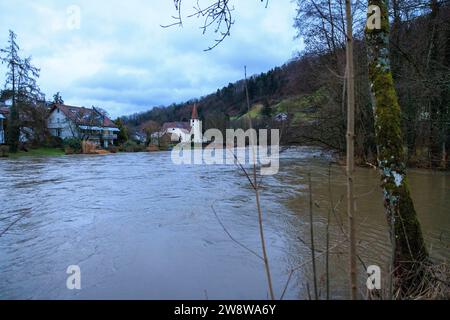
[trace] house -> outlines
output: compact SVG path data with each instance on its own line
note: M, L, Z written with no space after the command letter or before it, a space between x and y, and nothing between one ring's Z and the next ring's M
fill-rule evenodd
M147 136L144 134L139 132L135 132L130 135L130 136L132 140L138 143L145 143L147 140Z
M163 136L166 134L170 134L173 142L177 142L188 143L192 142L195 143L203 143L202 122L199 118L196 105L194 105L190 122L172 122L164 123L160 132L159 136Z
M160 136L162 136L166 134L170 134L173 142L185 142L190 141L190 137L191 127L190 123L186 122L167 122L169 123L164 123L161 130Z
M278 122L282 122L287 121L289 117L287 113L281 112L283 113L279 113L274 116L274 120Z
M1 113L0 115L0 144L4 144L5 142L5 138L3 122L5 118Z
M19 131L20 129L19 142L22 143L26 143L32 141L34 138L33 124L33 120L30 115L25 112L20 112L19 116L20 122L20 126ZM6 143L6 132L7 122L9 121L9 117L12 106L12 99L8 99L4 101L0 101L0 115L3 116L3 126L1 131L3 131L3 139L0 139L0 143Z
M5 124L9 114L9 108L4 106L4 104L0 103L0 144L4 144L6 143Z
M114 145L114 141L117 140L117 134L120 130L118 128L105 114L94 107L90 108L71 106L60 104L53 104L50 110L47 122L48 128L51 134L62 139L69 138L78 138L92 142L95 144L106 148L111 145Z

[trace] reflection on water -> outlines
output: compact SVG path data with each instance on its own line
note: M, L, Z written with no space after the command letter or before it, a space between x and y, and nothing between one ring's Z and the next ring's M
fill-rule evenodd
M263 267L258 259L230 240L218 222L212 210L213 205L230 234L251 249L260 250L256 210L254 196L246 178L234 166L176 166L171 163L169 153L144 153L101 156L76 156L53 158L32 158L0 161L0 232L21 217L0 239L0 299L106 299L110 298L139 299L265 299L268 295ZM289 150L282 154L279 175L262 179L262 204L266 217L265 225L275 290L280 296L290 270L304 263L304 267L295 273L288 287L286 299L307 298L307 284L311 285L308 213L306 175L311 170L313 178L314 210L319 277L323 297L325 232L331 197L337 213L331 216L331 243L342 242L343 234L335 221L345 220L345 201L339 204L345 193L345 178L341 169L333 165L331 189L328 180L328 161L320 151L303 148ZM414 170L409 173L412 192L430 250L435 259L448 261L450 238L450 178L448 174ZM378 264L385 270L389 252L389 243L377 173L368 169L358 169L356 175L358 227L359 253L366 264ZM330 257L332 297L346 298L346 243L333 249ZM66 270L69 265L81 266L82 291L71 291L66 288Z

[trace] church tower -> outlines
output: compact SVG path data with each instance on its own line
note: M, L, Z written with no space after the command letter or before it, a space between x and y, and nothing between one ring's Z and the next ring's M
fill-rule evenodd
M195 143L202 143L203 141L202 126L202 121L200 120L199 119L196 105L195 104L192 111L191 122L190 120L191 128L191 141Z

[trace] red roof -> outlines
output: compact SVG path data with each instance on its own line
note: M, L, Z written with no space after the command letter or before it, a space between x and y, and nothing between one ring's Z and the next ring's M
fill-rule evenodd
M194 107L193 107L191 119L198 119L198 114L196 105L194 103Z
M0 107L0 114L4 115L6 118L7 114L8 116L10 112L10 109L7 107Z
M54 109L59 109L67 117L76 124L80 125L106 127L118 128L106 115L104 115L94 108L92 109L83 107L79 107L71 106L60 104L54 104L50 112L50 113L54 111Z

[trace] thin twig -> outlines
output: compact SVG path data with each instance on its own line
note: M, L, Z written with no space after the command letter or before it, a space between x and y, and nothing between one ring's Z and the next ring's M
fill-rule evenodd
M333 200L331 188L331 162L329 165L329 177L328 182L330 202L330 208L328 211L327 219L326 234L326 257L325 261L326 279L326 300L329 300L330 296L330 281L329 276L330 278L329 265L329 251L330 233L329 229L330 225L330 219L331 213L333 206Z
M311 248L312 259L313 277L314 292L315 300L318 300L317 276L316 269L315 249L314 244L314 233L313 212L313 207L312 188L311 173L308 173L309 195L309 206L310 226Z
M223 229L224 231L231 240L246 250L254 255L258 258L264 261L263 257L262 257L257 253L253 250L248 247L234 238L231 234L227 229L220 218L216 211L214 207L214 204L211 204L211 207L214 214L219 223Z
M290 270L287 281L286 281L280 300L283 300L289 286L291 280L294 273L302 268L306 265L312 262L312 259L311 259ZM348 241L348 239L344 239L336 244L330 248L329 249L330 252L341 245L342 244ZM316 259L319 258L325 254L327 252L324 252L316 256Z
M10 229L23 218L29 213L27 212L24 213L18 218L14 221L0 233L0 237L1 237Z
M254 149L255 145L255 141L250 141L252 146L253 156L253 166L254 184L256 200L258 215L259 229L262 249L265 267L266 273L269 289L270 296L272 300L275 300L275 297L273 289L271 273L267 251L264 231L263 222L262 211L260 202L259 191L257 183L256 162L256 154ZM247 100L247 106L250 112L250 103L248 91L247 80L247 72L246 67L244 67L245 83L246 94ZM248 116L250 130L253 128L252 122L250 116Z

